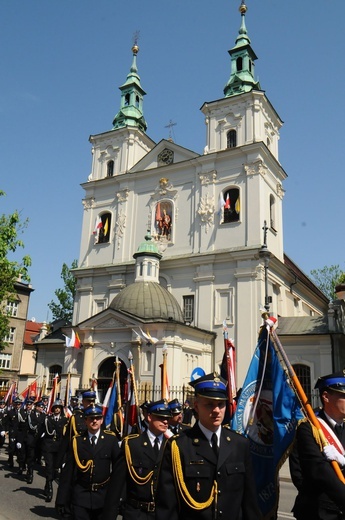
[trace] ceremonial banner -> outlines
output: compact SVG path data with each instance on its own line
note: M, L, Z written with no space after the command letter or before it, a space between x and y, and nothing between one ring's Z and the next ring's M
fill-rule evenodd
M232 424L232 428L249 439L260 508L265 520L276 518L279 496L279 488L277 480L279 470L288 455L288 451L293 441L298 420L303 417L298 398L289 383L273 345L268 331L270 326L263 326L260 331L259 338L238 402Z

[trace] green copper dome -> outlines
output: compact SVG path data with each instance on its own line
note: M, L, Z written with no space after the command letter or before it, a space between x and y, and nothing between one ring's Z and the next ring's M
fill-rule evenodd
M111 309L124 312L137 317L156 321L163 320L177 321L183 323L184 321L182 310L174 296L166 289L156 282L135 282L122 290L113 300L110 305Z
M139 246L136 253L132 256L135 258L138 256L145 255L150 254L148 255L153 255L159 258L163 257L162 256L158 249L156 242L153 239L150 233L150 231L148 231L145 237L145 239Z

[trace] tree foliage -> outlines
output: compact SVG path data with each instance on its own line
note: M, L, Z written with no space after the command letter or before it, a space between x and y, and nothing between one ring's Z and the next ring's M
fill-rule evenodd
M324 268L311 270L311 275L314 282L329 299L332 300L335 298L335 286L339 283L343 283L345 280L345 275L339 265L332 265L322 267Z
M48 306L52 313L53 319L54 320L62 319L71 323L73 315L73 308L74 300L76 289L76 280L71 271L78 266L77 260L73 260L70 268L64 263L62 267L61 276L65 286L61 289L57 289L54 293L58 301L58 304L52 300L48 305Z
M9 333L9 316L6 310L6 303L16 300L15 286L15 282L19 280L30 282L28 270L31 264L31 259L28 255L24 255L20 261L10 258L16 253L19 248L24 248L24 243L19 237L24 231L28 224L28 219L22 221L19 213L16 211L10 215L0 214L0 350L6 347L7 343L4 340ZM0 191L0 197L5 195L4 191Z

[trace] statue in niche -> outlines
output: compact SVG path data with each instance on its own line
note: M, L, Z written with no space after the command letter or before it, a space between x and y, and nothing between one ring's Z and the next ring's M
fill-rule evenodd
M172 206L170 202L164 201L162 202L158 202L156 206L155 213L155 228L156 234L158 238L164 238L169 241L171 237L172 217Z

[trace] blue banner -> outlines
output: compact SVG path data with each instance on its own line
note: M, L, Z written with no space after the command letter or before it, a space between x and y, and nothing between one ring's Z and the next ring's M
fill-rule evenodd
M265 519L276 518L279 496L278 473L281 466L284 462L294 438L298 420L303 417L298 399L290 384L279 360L266 327L262 327L257 345L237 404L237 408L232 423L232 428L249 439L260 508Z

